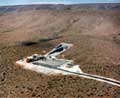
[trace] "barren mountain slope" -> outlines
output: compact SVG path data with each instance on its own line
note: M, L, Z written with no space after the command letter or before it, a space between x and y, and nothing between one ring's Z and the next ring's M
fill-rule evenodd
M3 41L9 42L13 42L21 40L31 39L35 39L43 37L47 37L49 34L49 32L51 37L54 33L64 35L63 37L67 35L67 37L71 33L75 34L75 36L78 34L82 35L86 35L102 37L107 37L111 38L113 36L117 34L119 34L120 30L119 28L120 22L119 24L120 18L120 13L118 12L110 12L90 11L53 11L45 10L42 10L38 11L31 11L15 13L5 14L1 16L0 17L0 33L3 38L1 42L5 42Z

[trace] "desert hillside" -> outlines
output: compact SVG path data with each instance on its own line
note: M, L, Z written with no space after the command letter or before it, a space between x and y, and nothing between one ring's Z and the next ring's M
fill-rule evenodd
M39 4L25 5L19 5L5 6L0 6L0 13L11 12L19 12L23 11L36 10L43 10L41 9L46 10L44 9L49 10L78 10L85 9L100 10L115 10L119 11L120 9L120 3L97 3L99 4L95 3L93 4L73 4L69 5L59 4Z
M43 50L49 51L51 49L56 45L62 42L66 42L74 44L74 47L65 53L65 58L72 59L74 60L75 64L80 64L80 66L83 70L85 72L96 74L113 78L120 80L119 76L120 76L120 10L114 10L82 9L83 8L75 9L68 9L70 8L59 10L41 9L37 10L32 8L30 9L19 11L5 12L0 14L0 57L1 55L0 64L0 91L0 97L6 96L11 97L18 97L16 96L25 97L32 97L49 98L47 97L54 98L64 98L62 97L69 98L120 98L120 88L112 86L111 85L95 81L72 76L47 76L33 72L22 69L17 68L14 63L22 57L25 57L34 53L42 53Z

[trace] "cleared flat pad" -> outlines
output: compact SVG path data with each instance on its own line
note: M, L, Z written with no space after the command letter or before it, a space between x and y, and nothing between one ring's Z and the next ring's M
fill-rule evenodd
M72 62L72 60L58 59L48 59L46 60L40 60L32 62L32 64L41 65L39 66L45 65L43 66L47 65L48 67L48 65L54 67L60 67L62 65L67 64L71 64Z
M72 70L76 72L77 69L80 73L81 69L80 71L79 66L74 66L73 68L73 61L72 60L60 59L55 58L57 59L47 58L44 60L39 60L28 63L23 59L24 60L20 60L16 62L16 64L24 68L25 69L31 70L34 71L45 74L70 74L67 72L65 72L61 70L58 70L58 68L61 69L66 69L72 71ZM69 66L67 69L68 64Z

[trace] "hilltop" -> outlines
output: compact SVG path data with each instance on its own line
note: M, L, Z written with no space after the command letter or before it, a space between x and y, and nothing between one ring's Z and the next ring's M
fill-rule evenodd
M101 10L120 10L120 3L102 3L100 4L73 4L69 5L59 4L40 4L26 5L15 5L11 6L13 5L9 6L0 6L0 11L1 13L8 12L13 12L17 11L18 12L22 11L35 10L44 10L42 9L46 10L44 9L48 10L46 9L51 10L71 10L86 9Z

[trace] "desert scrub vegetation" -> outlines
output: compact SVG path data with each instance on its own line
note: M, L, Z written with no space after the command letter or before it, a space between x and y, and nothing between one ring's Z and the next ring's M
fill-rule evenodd
M41 55L41 51L48 47L42 47L43 44L36 45L26 46L7 46L3 48L1 56L2 54L2 57L3 55L1 68L2 72L6 72L5 73L1 73L1 79L5 78L5 79L4 82L0 82L5 84L4 86L5 90L8 94L9 91L9 96L14 97L19 97L17 96L24 97L38 97L61 98L65 97L74 98L89 98L98 97L98 98L106 96L116 96L116 98L119 98L119 88L112 86L108 84L99 82L97 81L81 78L77 76L64 76L60 75L54 76L48 76L34 72L22 69L17 68L14 64L15 61L19 59L22 53L23 57L30 55L34 53L40 53ZM88 72L88 73L101 75L118 79L119 75L120 75L119 70L119 66L99 66L95 65L87 66L89 65L81 66L83 65L80 66L84 72ZM52 48L53 46L51 45L50 47ZM114 90L114 91L112 94L111 92Z
M120 33L117 34L117 35L113 37L113 41L117 44L120 45Z
M0 33L5 33L13 31L13 29L3 29L5 30L1 29L0 28Z
M112 78L119 80L120 72L120 55L119 38L117 34L119 34L119 28L120 24L119 20L120 12L118 11L106 10L108 11L90 9L90 10L85 9L78 10L70 9L68 10L41 10L19 11L19 13L7 13L3 15L5 16L0 16L1 26L1 32L5 30L6 32L0 34L0 47L2 59L0 67L0 97L7 97L8 94L12 98L18 97L27 98L33 97L50 98L110 98L120 98L120 90L117 86L112 86L108 84L75 76L64 76L60 75L54 76L48 76L31 71L19 68L14 64L16 61L27 56L34 54L34 53L43 54L43 50L49 51L58 44L62 42L70 43L75 46L69 50L65 52L65 59L73 59L75 64L79 64L82 70L87 73L100 75ZM14 27L14 31L7 32L6 30L13 29ZM23 42L18 45L16 42ZM115 40L113 40L113 36L116 36ZM11 9L8 11L12 11ZM35 44L32 43L35 42Z

